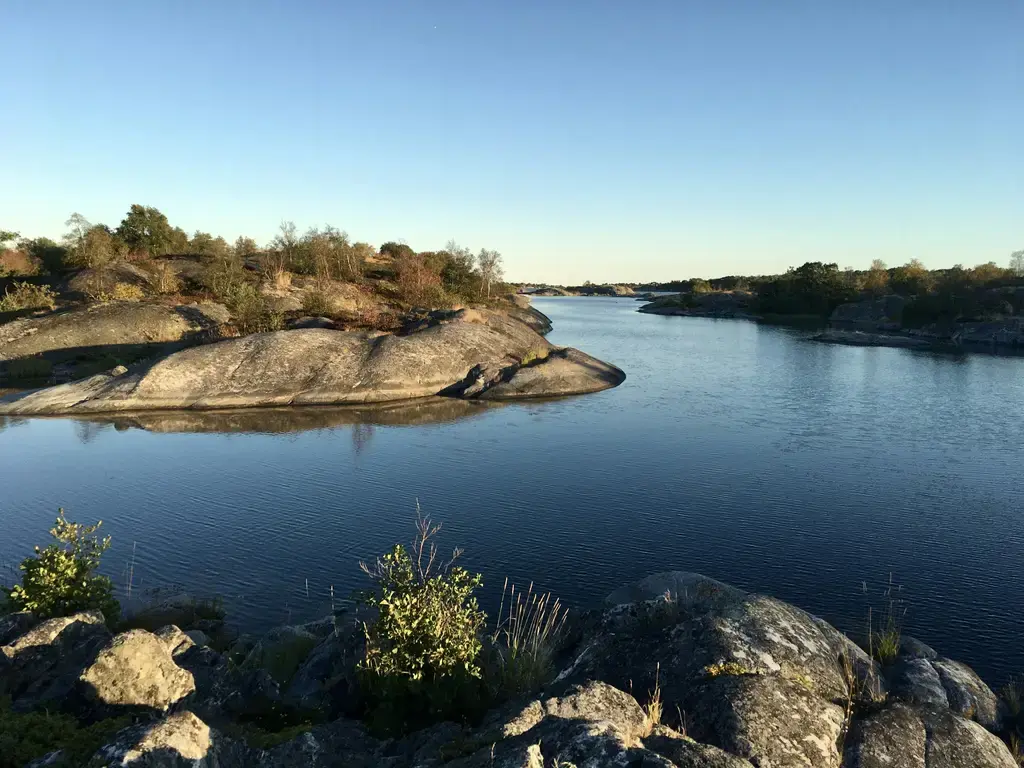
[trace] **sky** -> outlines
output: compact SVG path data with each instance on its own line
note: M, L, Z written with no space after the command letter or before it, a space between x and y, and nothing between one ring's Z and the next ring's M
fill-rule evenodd
M775 273L814 259L865 269L874 257L895 265L917 257L931 267L1006 261L1024 241L1024 0L772 0L514 0L359 0L90 0L0 0L0 228L58 237L72 211L115 227L132 203L158 206L175 226L268 242L283 219L304 228L330 223L367 242L405 241L418 250L440 249L452 237L465 246L500 250L508 279L566 284Z

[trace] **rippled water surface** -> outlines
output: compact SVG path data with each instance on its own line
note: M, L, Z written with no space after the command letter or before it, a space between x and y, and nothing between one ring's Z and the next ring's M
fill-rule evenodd
M82 522L101 517L114 538L106 569L121 584L134 553L133 593L170 584L224 596L232 618L251 629L322 614L332 584L339 599L364 584L356 564L409 537L416 504L445 523L442 545L465 547L464 563L486 576L482 603L493 610L504 577L554 590L571 604L592 605L622 583L662 569L689 569L794 602L853 633L863 630L869 602L876 604L890 572L904 590L907 629L945 654L969 662L994 682L1024 667L1021 618L1024 605L1024 450L1024 358L839 347L808 342L800 332L736 321L639 315L631 299L537 299L554 323L552 342L575 346L624 368L629 379L619 388L586 397L497 407L441 402L382 412L337 409L132 417L114 424L56 419L6 422L0 432L0 563L14 563L43 538L59 505Z

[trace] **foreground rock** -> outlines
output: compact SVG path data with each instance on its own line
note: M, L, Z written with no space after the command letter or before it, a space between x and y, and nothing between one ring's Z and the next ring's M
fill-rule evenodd
M177 306L168 306L150 303L113 302L68 310L44 316L17 320L0 326L0 379L4 376L11 361L39 356L54 364L92 357L133 357L164 354L192 342L204 340L216 334L219 327L228 320L228 311L221 305L209 303Z
M543 768L573 766L637 768L1015 768L1016 763L1000 737L1002 714L994 694L968 666L944 658L924 644L905 637L897 661L883 668L827 622L771 597L750 594L695 573L673 572L653 575L610 594L606 609L579 616L574 639L561 650L558 675L541 690L483 713L478 724L443 723L391 739L375 739L356 718L362 710L355 666L362 655L362 627L356 617L343 614L319 622L275 629L258 638L241 638L226 655L198 645L175 626L153 634L136 630L111 638L98 614L84 614L27 627L24 616L4 625L21 628L0 655L0 692L12 696L17 709L65 708L85 681L108 693L105 712L132 709L138 720L112 737L88 762L88 767L185 768L364 768ZM276 746L265 748L251 742L240 724L284 714L295 720L329 720L285 735ZM661 716L652 716L653 691L660 691ZM39 695L41 690L64 692L60 698ZM101 711L80 711L87 720Z
M619 385L625 377L621 370L575 350L557 350L528 325L501 312L463 309L448 319L406 336L361 332L306 329L259 334L186 349L132 373L99 375L77 382L0 399L0 414L86 413L191 408L207 409L258 406L314 405L397 401L439 394L473 398L498 385L508 385L488 397L506 398L591 392Z

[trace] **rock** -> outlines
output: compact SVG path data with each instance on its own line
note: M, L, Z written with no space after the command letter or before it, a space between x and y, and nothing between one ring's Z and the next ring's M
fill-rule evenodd
M1001 725L999 714L999 703L997 697L969 666L949 659L939 659L931 663L939 676L951 710L968 719L974 719L989 730L998 731Z
M198 628L184 633L192 642L195 646L206 646L210 644L210 639L206 633Z
M11 658L26 648L49 645L70 625L76 623L95 625L102 625L106 622L103 613L97 610L80 612L66 617L57 617L41 622L33 628L20 634L1 650ZM12 614L12 617L19 616L26 616L31 614Z
M325 328L330 329L335 327L335 323L331 318L325 317L316 317L304 316L289 322L288 326L292 329L313 328Z
M553 351L545 358L534 364L517 367L507 379L500 380L476 395L485 400L497 400L574 394L615 387L625 379L625 374L616 367L600 361L575 349L568 348Z
M903 658L911 659L918 658L933 660L938 658L938 653L929 646L913 637L908 635L901 635L898 655Z
M929 704L947 708L949 702L946 692L938 673L931 663L925 659L918 658L898 662L889 674L891 694L901 701L914 704Z
M901 328L903 311L907 300L898 295L888 295L883 297L842 304L835 308L830 318L830 326L835 329L874 332L895 331Z
M317 726L292 740L267 751L261 752L255 762L247 765L254 765L260 768L372 768L385 767L392 763L379 757L381 743L368 735L363 725L354 721L341 719L324 725Z
M169 625L159 629L155 634L166 646L171 653L172 657L176 657L184 653L196 645L195 641L187 634L174 625Z
M211 408L394 401L436 394L460 385L472 368L509 369L513 381L525 356L553 348L535 331L504 313L487 310L464 310L456 320L406 336L310 329L264 333L183 350L128 375L115 378L102 374L82 381L0 398L0 414L82 413L175 408ZM625 377L620 370L575 351L565 351L511 385L501 396L514 397L591 392L617 385Z
M642 739L645 748L658 754L672 762L678 768L754 768L750 762L710 745L700 743L678 733L667 727L659 725L655 727L650 735Z
M927 706L915 706L894 702L856 721L846 740L844 754L844 768L1016 768L1016 763L1001 740L978 724L965 720L946 709Z
M731 586L697 573L678 571L671 571L653 574L638 581L616 590L606 597L605 604L611 606L635 603L659 598L667 595L670 600L678 604L689 605L695 600L715 595L722 595L730 599L742 599L746 594Z
M0 646L3 646L28 632L38 621L34 614L25 611L22 611L0 616Z
M133 726L118 733L111 743L100 749L87 764L87 768L244 768L255 764L252 750L240 743L226 738L216 732L189 710L171 714L156 722Z
M100 651L110 643L111 635L98 610L44 622L11 645L0 648L0 695L9 695L16 711L28 711L37 709L60 710L68 712L87 712L94 708L83 697L78 683L81 673L93 663Z
M284 700L298 709L321 712L328 717L357 714L360 703L359 687L356 675L356 664L364 655L365 635L360 624L352 618L338 619L338 631L330 633L320 641L299 665L284 694Z
M874 333L837 329L827 329L810 338L815 341L853 346L880 346L906 348L923 348L935 346L940 341L936 338L920 335L907 335L896 332L888 333Z
M174 307L143 302L133 303L115 302L57 312L43 317L21 319L0 326L0 361L45 354L53 360L59 360L88 351L94 351L130 349L135 352L151 348L158 353L166 343L179 342L212 329L217 325L221 306L208 304ZM66 354L53 354L62 351Z
M310 653L319 643L320 637L308 628L301 626L283 626L270 631L263 635L246 657L241 665L241 669L265 669L279 685L287 685Z
M121 707L143 707L163 711L196 690L193 675L176 664L167 645L157 636L144 630L131 630L116 636L108 646L101 650L94 662L84 670L79 679L86 686L89 695L105 705Z

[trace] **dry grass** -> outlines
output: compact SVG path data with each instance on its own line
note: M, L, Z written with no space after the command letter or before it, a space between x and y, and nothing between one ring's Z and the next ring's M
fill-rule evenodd
M114 286L109 295L109 300L116 301L137 302L142 300L145 296L143 289L139 286L134 284L122 282L118 282Z
M660 683L660 661L656 667L655 685L649 696L648 702L642 708L645 716L643 730L643 737L649 736L657 725L661 724L663 713L663 704Z
M25 282L14 282L0 299L0 312L8 312L32 309L44 309L51 310L55 309L57 295L52 289L45 285L41 286Z
M563 637L568 612L550 593L534 594L532 582L527 591L517 590L506 578L499 610L497 627L492 640L498 655L498 675L500 688L506 693L513 694L529 692L537 689L550 677L553 667L553 659Z

